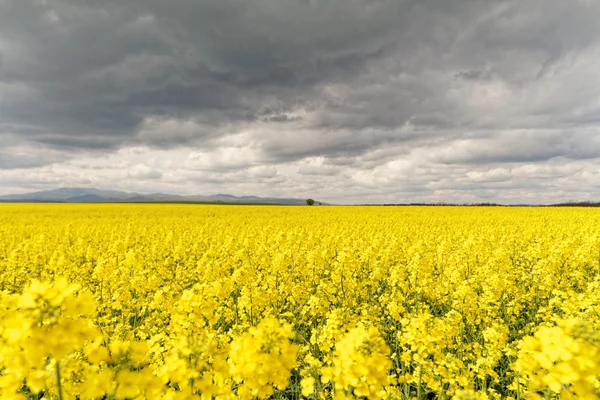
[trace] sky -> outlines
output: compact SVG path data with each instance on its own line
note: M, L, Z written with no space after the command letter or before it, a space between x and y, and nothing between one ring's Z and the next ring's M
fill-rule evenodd
M546 203L600 199L600 0L63 0L0 0L0 195L63 187L91 187L148 193L249 195L311 198L336 203L460 202Z

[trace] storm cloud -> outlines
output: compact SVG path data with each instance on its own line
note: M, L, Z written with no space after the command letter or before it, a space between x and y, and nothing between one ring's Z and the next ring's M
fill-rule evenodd
M492 201L511 203L600 199L600 147L600 2L588 0L438 0L0 0L0 194L64 186L80 186L187 194L231 193L239 195L304 196L342 203L429 201L466 202Z

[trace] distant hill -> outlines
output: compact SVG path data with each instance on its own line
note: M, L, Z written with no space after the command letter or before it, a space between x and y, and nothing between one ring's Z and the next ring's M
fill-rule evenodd
M305 204L305 199L293 198L260 197L256 196L235 196L227 194L182 196L178 195L160 193L146 194L108 190L103 190L92 188L60 188L50 190L40 191L32 193L18 194L0 196L0 202L53 202L76 203L121 202L192 202L215 203L261 204L275 204L298 205Z

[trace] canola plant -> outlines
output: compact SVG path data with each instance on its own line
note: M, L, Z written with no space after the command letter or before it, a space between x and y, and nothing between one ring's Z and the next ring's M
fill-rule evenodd
M0 204L0 399L298 399L402 399L599 398L600 388L600 210L570 208L364 207L297 207L189 205L44 205Z

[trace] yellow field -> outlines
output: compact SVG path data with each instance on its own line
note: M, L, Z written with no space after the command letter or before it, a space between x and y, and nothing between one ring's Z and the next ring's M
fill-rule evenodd
M6 205L0 207L0 398L124 399L259 398L355 398L553 398L596 398L599 392L600 360L600 209L417 207L299 207L159 205Z

